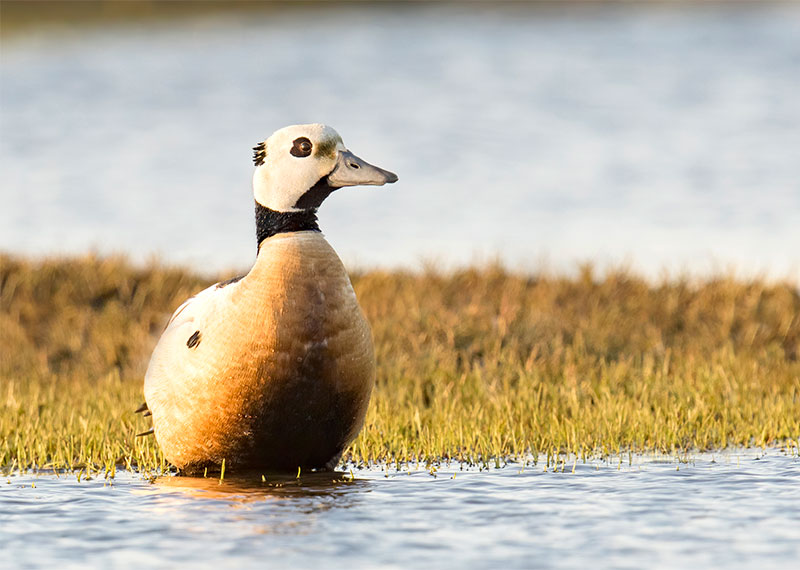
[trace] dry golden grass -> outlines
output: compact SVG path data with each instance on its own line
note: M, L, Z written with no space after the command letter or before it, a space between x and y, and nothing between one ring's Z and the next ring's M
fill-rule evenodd
M771 445L800 437L800 293L791 285L721 278L701 282L675 281L655 285L622 271L597 277L586 267L577 278L518 275L492 266L447 273L372 271L352 276L355 288L374 331L378 363L378 382L365 427L345 458L357 462L395 462L452 459L475 461L543 453L589 455L626 451L707 449L738 445ZM123 259L91 257L35 261L0 254L0 467L7 471L16 468L165 468L153 438L133 438L149 424L131 412L141 401L142 378L150 352L168 316L182 300L216 280L165 266L134 267Z

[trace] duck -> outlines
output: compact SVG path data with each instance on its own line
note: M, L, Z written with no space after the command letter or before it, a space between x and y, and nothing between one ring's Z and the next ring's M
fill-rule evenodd
M350 186L380 186L398 181L398 175L368 163L348 150L335 129L319 123L284 127L253 147L257 257L247 275L214 284L178 306L153 350L144 378L144 403L137 411L152 417L152 432L165 458L183 474L205 473L210 469L258 469L264 471L293 471L299 469L335 469L347 447L361 430L375 381L376 366L371 329L359 304L344 265L319 228L317 210L333 191Z

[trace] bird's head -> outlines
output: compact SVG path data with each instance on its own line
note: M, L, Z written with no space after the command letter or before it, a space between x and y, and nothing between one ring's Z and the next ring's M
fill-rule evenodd
M318 124L288 126L277 131L263 142L254 147L254 160L256 167L253 179L254 194L257 204L278 212L293 212L316 209L330 193L342 187L361 185L382 185L396 182L398 178L395 174L372 165L348 151L338 133L329 126Z

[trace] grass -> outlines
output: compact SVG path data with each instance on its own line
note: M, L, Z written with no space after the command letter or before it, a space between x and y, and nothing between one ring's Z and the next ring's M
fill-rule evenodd
M675 280L654 284L623 271L597 275L585 266L576 278L516 274L495 265L449 272L370 271L353 275L354 286L373 329L378 363L377 385L364 429L344 458L355 463L457 460L482 463L534 454L590 456L652 450L667 453L738 446L795 445L800 432L800 294L794 285L723 277L703 281ZM34 261L0 254L0 470L25 469L114 470L118 468L153 470L168 468L153 439L133 437L150 425L132 412L141 401L142 377L151 351L170 313L185 298L226 274L209 278L166 266L135 267L120 258L85 257Z

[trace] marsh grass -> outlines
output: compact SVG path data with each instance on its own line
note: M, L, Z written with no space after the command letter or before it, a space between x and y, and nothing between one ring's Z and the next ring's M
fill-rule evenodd
M764 446L796 441L800 431L800 295L794 285L720 277L703 281L676 280L653 284L624 271L597 275L587 266L575 278L516 274L495 265L449 272L370 271L353 275L354 286L374 332L378 365L377 385L364 429L344 458L355 463L396 463L453 460L498 465L510 458L592 456L650 451L670 453L735 446ZM157 471L168 468L152 437L134 438L150 424L132 412L142 400L142 378L151 351L170 313L187 297L227 274L208 278L161 265L137 267L120 258L85 257L34 261L0 254L0 470L39 468L113 472L117 468Z

